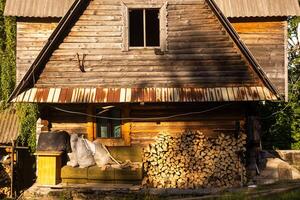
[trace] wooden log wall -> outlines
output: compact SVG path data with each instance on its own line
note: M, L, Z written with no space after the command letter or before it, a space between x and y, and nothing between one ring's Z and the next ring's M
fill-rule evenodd
M199 130L208 137L216 138L215 137L222 133L231 135L236 133L237 123L240 123L240 130L244 129L245 121L245 107L235 105L222 108L219 110L197 115L191 115L173 118L166 120L161 120L144 121L140 122L136 121L131 124L130 134L131 136L131 144L146 146L153 143L158 135L163 132L167 133L170 135L176 136L186 130ZM131 106L130 112L130 116L135 118L156 117L160 117L192 112L198 112L209 109L216 105L205 105L195 104L185 105L164 106L159 105L145 106Z
M288 66L287 57L287 22L285 18L273 18L257 18L245 19L241 18L237 19L232 19L231 21L234 27L242 39L246 44L249 48L252 53L267 74L267 75L278 89L282 95L287 95L287 70Z
M82 134L88 137L87 132L87 117L85 116L68 113L59 111L55 109L57 107L61 109L67 110L75 112L80 112L85 113L87 112L86 107L87 106L79 105L67 105L61 106L57 105L49 106L42 105L40 107L41 119L49 121L49 127L50 131L61 130L68 131L66 132L71 133Z
M219 26L204 4L197 4L197 9L204 12L197 12L199 16L191 16L185 7L189 5L177 5L175 1L171 1L167 7L168 16L167 20L168 34L167 40L169 51L168 56L158 56L151 50L121 52L123 43L122 28L122 4L117 0L112 1L95 1L90 5L59 49L54 54L46 68L44 78L47 84L40 80L40 86L60 85L67 86L82 86L84 78L84 86L95 86L93 81L101 82L97 79L104 75L109 76L107 81L112 84L109 80L115 79L116 76L127 77L119 80L128 81L141 76L153 77L149 81L159 82L165 77L169 77L168 83L179 86L188 79L194 84L197 80L199 84L213 86L216 79L223 85L229 83L225 80L229 80L233 85L239 82L237 77L247 76L247 72L243 61L233 56L237 52L226 43L228 36L219 30ZM230 19L235 28L266 72L268 76L283 95L287 90L287 61L286 44L287 24L285 18L240 18ZM56 26L58 19L28 19L18 19L17 28L17 82L19 82L33 61ZM85 63L87 73L82 74L78 69L75 53L88 54ZM126 5L142 6L141 1L125 0ZM164 4L164 0L157 0L156 3L142 2L146 5ZM130 84L145 86L149 82L138 83L132 80ZM61 76L74 80L74 82L66 82ZM114 62L106 55L108 54L114 55ZM108 66L112 73L107 74ZM216 56L209 56L210 52ZM231 59L224 59L227 55ZM182 58L175 61L174 58ZM198 77L190 77L191 74ZM96 72L98 78L94 76ZM131 59L123 59L126 57Z
M41 20L33 19L18 19L17 24L17 34L16 57L16 63L17 67L16 78L18 84L31 65L38 54L57 25L57 19L45 19Z
M236 134L238 128L236 123L239 123L239 129L243 132L245 124L245 104L233 104L218 110L202 114L195 115L190 115L167 119L137 120L123 121L122 126L122 134L128 137L124 142L117 141L108 143L105 141L100 141L109 146L135 145L146 146L153 143L158 135L163 132L175 136L186 130L196 130L200 131L208 137L215 138L221 133L232 135ZM91 140L97 139L93 131L96 131L95 121L93 118L81 115L67 113L56 110L52 107L46 106L41 110L42 115L42 119L49 121L51 131L56 130L64 130L70 133L84 134L88 138ZM218 104L198 104L193 104L147 104L143 106L138 104L126 105L123 111L130 113L126 117L135 118L156 118L192 112L199 112L219 106ZM94 114L98 106L94 105L94 113L90 113L91 108L83 104L73 105L69 104L64 106L57 106L60 108L71 111ZM118 105L122 108L124 106Z
M173 0L169 1L166 9L167 15L167 43L168 51L157 54L154 48L144 49L130 49L124 52L124 20L128 17L123 15L124 5L128 8L143 6L162 7L167 2L161 0L153 1L113 0L109 1L93 0L73 27L68 35L51 56L36 85L38 87L132 87L208 87L246 85L259 85L257 78L249 68L231 40L204 0L197 1L185 1ZM85 53L85 73L81 72L78 65L77 52L81 60Z

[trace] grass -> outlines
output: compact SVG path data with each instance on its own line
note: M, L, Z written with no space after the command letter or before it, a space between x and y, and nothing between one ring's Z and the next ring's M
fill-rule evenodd
M284 192L274 195L270 195L254 197L253 196L252 194L248 194L244 192L230 193L226 193L220 196L221 197L209 198L205 199L208 200L253 200L251 199L260 200L300 200L300 190L295 190L293 191Z
M299 190L295 190L295 191L286 192L281 194L277 194L276 197L274 194L274 196L272 195L268 197L262 198L262 197L257 199L262 200L275 200L273 199L280 200L300 200L300 192Z

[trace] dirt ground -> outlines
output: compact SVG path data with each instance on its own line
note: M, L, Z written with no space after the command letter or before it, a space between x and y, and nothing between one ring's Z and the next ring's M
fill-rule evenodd
M219 200L228 199L228 200L235 199L264 199L268 200L275 199L300 199L300 181L291 181L287 182L281 182L274 184L252 187L248 187L228 189L204 189L190 190L168 189L144 189L139 186L129 185L86 184L84 185L62 185L55 187L43 187L36 185L33 186L17 199L24 200L33 200L37 199L46 200L81 200L90 199L119 200L160 200L164 199L169 200L187 200L210 199L221 199Z

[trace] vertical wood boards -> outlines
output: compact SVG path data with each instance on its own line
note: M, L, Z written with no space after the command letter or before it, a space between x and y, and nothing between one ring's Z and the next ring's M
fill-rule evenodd
M122 26L123 31L122 35L123 47L122 45L123 51L128 51L129 49L129 34L128 36L129 28L129 20L128 22L129 18L128 19L129 15L129 14L127 6L123 3L125 2L121 2L122 10L122 15L123 21L122 19L123 24L123 28Z
M53 152L39 153L40 152L36 153L37 157L37 161L38 171L37 169L38 175L37 182L42 185L55 185L59 183L60 181L61 161L61 152Z
M160 11L160 41L161 51L163 51L163 52L168 50L167 41L167 14L168 16L167 12L168 2L165 2Z

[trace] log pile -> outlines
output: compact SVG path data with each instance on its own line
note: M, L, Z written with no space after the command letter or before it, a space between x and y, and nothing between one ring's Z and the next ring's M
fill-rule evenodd
M202 133L198 131L187 131L175 137L165 134L161 134L157 137L156 142L144 150L143 162L145 173L145 177L143 181L143 185L158 188L198 188L221 187L228 187L239 186L245 180L246 172L245 167L242 163L242 154L246 151L245 147L246 141L246 134L240 134L237 139L234 136L221 134L216 138L208 138Z
M0 199L5 198L10 196L10 179L11 174L10 161L8 162L0 165Z

